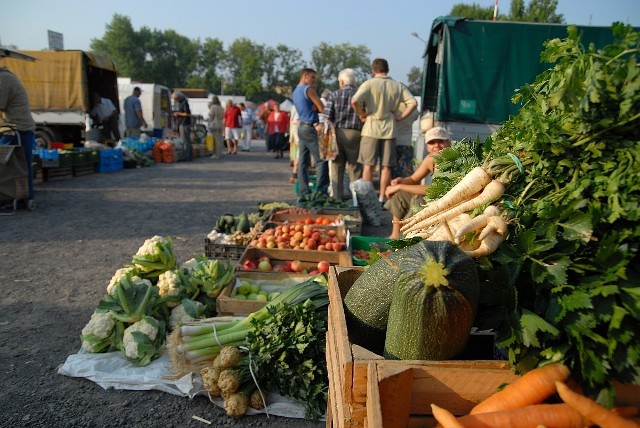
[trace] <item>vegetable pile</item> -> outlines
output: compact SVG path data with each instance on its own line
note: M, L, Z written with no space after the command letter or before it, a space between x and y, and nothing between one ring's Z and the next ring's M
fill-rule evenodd
M115 273L107 287L107 294L100 301L81 334L82 349L87 352L95 353L119 351L130 361L143 367L162 355L167 331L187 322L215 314L215 299L225 285L233 279L233 269L230 263L210 260L202 256L191 259L178 267L173 252L171 239L158 236L147 239L132 258L133 264L123 267Z
M510 363L521 373L551 362L564 362L587 395L595 396L600 403L612 407L615 397L614 382L640 383L640 343L638 333L640 313L640 71L638 63L639 35L628 26L613 24L614 43L600 49L582 46L576 28L570 27L567 39L547 41L541 59L556 64L517 92L513 101L524 104L518 114L507 121L482 147L490 159L516 158L523 171L519 180L511 182L503 195L493 202L511 229L503 235L504 242L496 252L478 260L484 285L477 323L480 329L492 329L497 332L500 346L508 350ZM434 185L427 191L430 199L439 198L457 174L467 173L477 157L474 153L463 162L438 163L441 173L434 175ZM456 145L442 152L442 158L455 159ZM470 215L478 214L486 206L480 205ZM461 240L473 243L474 234ZM461 237L451 230L453 241ZM499 233L500 225L492 233Z

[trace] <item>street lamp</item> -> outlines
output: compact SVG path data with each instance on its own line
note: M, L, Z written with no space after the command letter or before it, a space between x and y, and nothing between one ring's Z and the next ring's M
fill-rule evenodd
M414 32L409 33L414 37L420 40L421 41L426 45L427 43L427 41L426 41L419 36L417 32L414 31Z

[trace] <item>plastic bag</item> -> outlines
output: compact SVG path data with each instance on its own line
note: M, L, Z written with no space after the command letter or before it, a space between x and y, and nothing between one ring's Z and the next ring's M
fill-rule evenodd
M329 124L325 129L325 131L320 140L319 149L319 154L321 159L333 160L337 157L338 153L338 149L335 131L335 128Z
M378 195L372 183L361 178L349 184L349 187L352 193L355 193L360 211L364 221L373 226L380 226L382 219L382 210L381 205L378 199Z

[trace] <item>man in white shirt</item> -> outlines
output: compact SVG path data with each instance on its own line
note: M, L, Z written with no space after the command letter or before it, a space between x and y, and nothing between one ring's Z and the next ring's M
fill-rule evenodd
M103 138L108 140L113 138L113 140L118 141L120 140L120 136L118 120L118 112L114 104L110 99L102 97L95 91L92 95L94 105L89 115L94 119L94 123L102 127L102 132Z

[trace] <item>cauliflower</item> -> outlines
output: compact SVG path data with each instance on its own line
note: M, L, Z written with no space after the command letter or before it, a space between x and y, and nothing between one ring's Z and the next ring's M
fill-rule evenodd
M108 312L94 312L89 321L82 330L81 334L82 344L82 349L88 352L96 353L106 349L111 342L105 339L109 338L113 332L115 325L115 321Z
M107 293L111 294L115 289L115 284L121 279L128 276L131 272L135 271L135 268L132 266L128 266L130 267L125 267L117 270L116 272L111 279L107 287Z
M167 271L159 275L157 285L159 289L159 293L161 297L174 296L179 296L181 293L180 287L181 288L182 281L179 275L174 271ZM168 302L168 307L174 307L178 305L177 301L173 302Z
M137 256L152 255L156 254L157 251L156 244L168 245L169 241L165 238L157 235L151 238L146 240L143 244L138 250L136 254Z
M141 358L145 355L141 355L138 342L133 335L134 332L138 332L148 337L150 342L154 342L158 333L158 328L157 323L152 317L145 317L139 321L132 324L124 330L123 343L125 351L125 354L128 358L135 359Z
M205 310L205 305L200 302L184 299L182 303L176 306L171 310L170 321L170 327L172 330L183 324L194 321L199 318L202 318ZM188 301L189 308L185 307L186 301Z
M196 258L193 258L183 263L180 268L184 271L188 273L192 272L197 266L198 266L199 262Z

